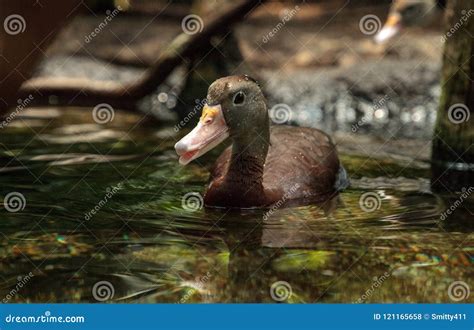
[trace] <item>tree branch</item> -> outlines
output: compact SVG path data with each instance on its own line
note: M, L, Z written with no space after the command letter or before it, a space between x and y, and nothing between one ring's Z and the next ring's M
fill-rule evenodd
M24 84L20 90L20 99L33 94L33 105L44 105L49 104L49 98L54 95L58 105L92 106L102 102L108 103L115 107L133 110L137 101L156 90L178 66L187 61L191 61L208 51L207 47L210 43L210 39L214 36L224 34L231 25L242 19L266 0L246 0L230 8L220 15L210 19L208 23L204 25L202 31L192 35L181 33L173 41L162 53L152 67L145 73L144 77L132 84L122 85L111 82L98 82L81 79L34 79Z

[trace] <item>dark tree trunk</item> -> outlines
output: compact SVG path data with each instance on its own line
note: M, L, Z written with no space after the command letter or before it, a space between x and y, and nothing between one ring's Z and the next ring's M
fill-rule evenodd
M50 0L36 3L32 1L0 1L0 21L3 23L0 30L0 116L5 113L9 108L17 105L17 99L28 97L29 95L18 96L18 90L25 80L29 79L34 69L43 56L46 49L65 23L79 11L80 0L63 1L59 0Z
M442 90L433 140L432 157L432 186L434 190L454 192L474 185L474 119L471 113L474 106L474 0L457 0L448 2L447 15L447 22L448 26L446 30L441 85Z

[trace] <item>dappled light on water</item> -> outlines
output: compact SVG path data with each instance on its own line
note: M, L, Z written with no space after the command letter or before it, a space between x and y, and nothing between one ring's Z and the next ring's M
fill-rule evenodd
M201 195L207 179L208 168L220 150L214 151L187 167L179 166L172 146L180 136L168 127L156 127L137 122L136 118L116 113L114 121L102 127L92 123L89 110L39 120L48 126L40 131L28 120L20 121L2 131L0 155L2 170L0 189L2 198L15 191L16 204L6 204L0 209L1 255L0 296L7 297L22 277L25 283L9 302L93 302L97 301L186 303L199 302L449 302L448 287L455 280L472 277L472 226L473 208L472 195L459 201L459 196L442 196L430 193L428 164L422 160L409 163L396 157L370 158L351 149L349 144L340 139L341 158L352 179L352 186L334 199L323 204L265 210L208 210L203 208Z

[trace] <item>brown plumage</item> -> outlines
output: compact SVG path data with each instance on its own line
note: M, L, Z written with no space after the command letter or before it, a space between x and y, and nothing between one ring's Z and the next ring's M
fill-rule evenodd
M247 76L232 76L217 80L210 86L207 100L209 105L203 112L201 122L191 133L176 144L176 151L182 156L180 161L185 164L208 151L207 146L214 145L229 136L232 140L232 145L223 152L216 162L211 172L209 183L204 197L205 205L209 207L232 207L241 208L278 206L319 202L332 198L337 192L347 187L348 183L345 171L340 165L336 149L329 136L320 130L279 125L270 127L265 100L258 85Z
M286 126L281 126L272 126L270 130L270 138L271 144L263 167L259 166L259 162L251 158L239 158L240 171L236 171L229 175L229 166L231 162L232 146L228 147L217 160L211 172L208 188L205 195L205 202L207 206L217 205L224 205L238 207L278 204L296 204L313 201L322 201L330 198L338 191L344 188L342 183L341 187L336 187L336 181L340 166L335 146L327 135L321 131L315 129ZM259 179L263 169L263 179L260 186Z

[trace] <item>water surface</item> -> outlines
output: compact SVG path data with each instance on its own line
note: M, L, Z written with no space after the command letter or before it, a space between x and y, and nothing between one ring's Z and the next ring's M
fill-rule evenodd
M435 195L429 189L429 164L422 161L408 162L404 159L388 158L371 159L363 155L341 153L341 157L352 179L352 186L335 199L324 204L264 211L243 211L207 210L201 207L199 198L207 179L208 168L222 149L214 151L187 167L179 167L173 146L178 137L171 126L159 126L117 113L112 123L104 126L94 123L89 111L67 111L64 115L15 121L0 132L0 195L2 199L14 191L24 196L24 205L15 212L9 212L3 204L0 209L0 296L4 302L160 302L179 303L202 302L383 302L452 302L447 289L455 281L462 281L473 287L473 197L463 200L450 216L443 213L460 197ZM473 301L472 294L462 301Z

